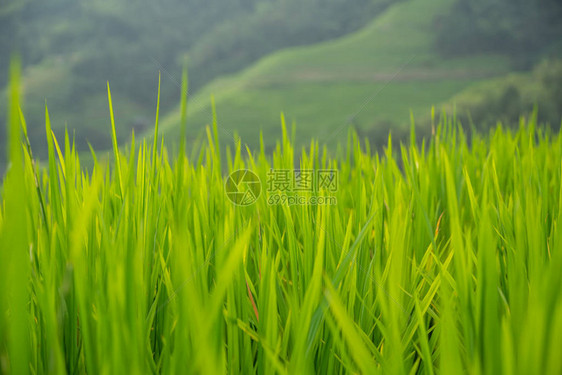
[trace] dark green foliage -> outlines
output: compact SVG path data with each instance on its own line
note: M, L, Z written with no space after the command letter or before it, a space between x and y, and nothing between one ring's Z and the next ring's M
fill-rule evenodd
M514 58L515 65L520 68L529 68L536 62L536 58L542 53L548 52L552 45L561 42L562 32L562 3L557 0L528 1L524 0L457 0L449 13L437 20L438 35L436 48L447 55L454 54L466 55L481 52L498 52L507 54Z
M515 74L493 80L468 90L453 99L457 109L457 118L468 127L475 127L481 131L485 131L500 121L506 124L518 124L520 115L529 115L538 107L537 119L539 123L548 124L555 130L559 129L562 119L562 60L546 60L539 64L529 73Z

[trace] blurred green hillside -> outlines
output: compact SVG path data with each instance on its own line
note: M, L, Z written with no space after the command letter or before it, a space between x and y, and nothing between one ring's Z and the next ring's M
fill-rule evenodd
M174 108L180 97L179 73L185 60L190 62L190 92L195 92L212 78L239 70L268 53L288 46L305 45L337 37L359 29L389 5L393 0L332 0L163 0L158 2L121 0L101 1L52 0L45 2L26 0L2 0L0 6L0 85L5 85L7 78L9 57L12 52L19 52L24 68L25 111L28 121L31 141L38 154L44 154L44 106L46 99L49 106L55 133L61 133L66 125L75 134L78 147L87 150L87 141L98 149L110 146L105 81L110 82L114 95L118 137L123 140L129 137L132 127L138 132L152 126L156 101L158 71L162 71L161 111L165 112Z
M0 84L5 83L9 52L18 50L24 65L24 107L32 144L38 156L45 156L44 115L45 100L49 106L54 132L62 135L65 126L76 139L78 150L87 151L89 142L98 150L111 147L105 81L111 82L119 142L127 142L133 128L137 134L152 135L159 70L162 74L161 100L162 128L167 139L173 143L179 133L180 70L187 61L189 69L189 141L195 141L211 118L210 97L215 95L221 136L231 143L238 133L244 142L255 148L261 130L267 147L274 145L281 111L289 122L299 122L298 139L305 140L314 135L331 145L350 126L376 143L384 142L389 130L399 136L406 131L411 111L426 127L432 105L460 111L467 123L476 117L485 128L499 119L513 119L538 104L542 120L559 125L560 114L555 85L561 74L555 60L562 55L562 3L552 0L539 3L503 0L485 1L447 0L164 0L160 2L117 0L112 2L60 0L39 3L28 0L8 0L0 3Z
M234 133L238 134L244 143L254 147L258 142L259 132L263 132L266 146L273 146L281 110L287 119L298 123L298 138L305 141L314 136L329 144L347 133L343 130L351 126L377 143L385 142L389 129L399 134L404 132L410 120L410 111L418 118L427 118L432 105L451 107L451 98L456 98L467 90L475 102L485 101L486 97L478 87L490 87L488 82L495 82L514 70L514 66L522 64L518 54L509 49L492 51L485 45L466 54L455 51L445 54L446 46L440 46L447 31L447 19L458 10L458 2L450 0L411 0L395 4L361 30L351 35L311 46L291 48L268 56L241 73L213 81L191 99L188 114L192 140L200 133L201 126L211 120L210 95L215 94L219 129L227 142L234 142ZM176 110L163 121L163 129L168 139L175 139L178 133L179 114ZM510 102L508 94L504 107L493 108L488 117L502 115L501 110L517 112L517 102ZM462 110L484 112L486 106L473 107L468 101ZM550 100L539 95L531 95L525 103L541 99ZM540 60L540 51L535 50L534 61ZM526 104L518 115L530 106ZM541 85L534 85L536 91Z
M307 140L314 135L325 141L331 141L347 132L340 131L351 124L363 130L387 124L400 126L409 122L410 109L417 116L429 110L431 106L446 100L470 85L507 73L510 69L510 59L500 54L478 54L467 57L442 58L435 50L435 19L444 16L454 1L448 0L429 1L411 0L394 5L360 31L336 40L305 47L288 49L269 56L239 74L214 81L193 98L189 105L189 126L194 133L198 132L199 126L210 120L210 95L215 94L219 124L222 134L227 138L235 128L245 143L256 145L260 129L264 131L264 140L270 145L274 143L274 135L278 128L280 111L284 112L287 120L299 122L297 139ZM162 127L171 140L178 132L179 115L176 111L163 121Z

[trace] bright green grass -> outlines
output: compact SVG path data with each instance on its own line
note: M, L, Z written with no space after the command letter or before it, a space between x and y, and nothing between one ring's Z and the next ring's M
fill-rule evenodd
M53 139L47 112L46 134L49 145L48 163L43 169L34 165L26 140L25 124L18 108L18 73L13 69L8 122L10 168L3 183L0 222L0 372L13 374L220 373L269 373L499 374L561 373L562 369L562 272L562 137L537 127L533 117L514 132L499 127L488 135L473 135L470 144L452 118L441 118L433 136L420 146L414 143L376 154L349 132L347 143L333 153L313 142L296 160L293 140L282 125L282 139L273 153L243 154L240 145L221 159L216 122L207 132L208 142L195 157L169 154L160 144L156 121L154 144L132 142L127 152L114 143L114 161L95 163L92 170L83 169L71 141ZM240 168L252 169L265 182L270 169L293 168L296 164L303 168L331 168L339 170L337 205L269 206L265 190L252 206L241 207L231 204L224 192L225 175Z
M431 106L442 103L472 84L509 72L509 60L499 55L485 55L445 59L436 53L434 43L436 17L445 15L452 1L448 0L431 1L407 0L392 6L362 30L339 39L310 46L289 49L272 54L240 73L213 81L199 92L193 99L189 114L193 138L207 121L210 111L209 95L215 94L219 114L219 127L225 135L224 141L232 143L228 135L234 128L239 132L243 143L256 147L256 134L263 130L266 146L273 146L278 127L277 115L282 108L289 120L298 122L297 146L320 130L324 134L333 133L337 128L349 126L348 117L359 110L362 115L355 120L355 126L368 129L386 122L391 122L398 126L408 126L410 110L425 116ZM163 118L162 129L170 141L179 134L179 110ZM362 104L371 97L367 105Z

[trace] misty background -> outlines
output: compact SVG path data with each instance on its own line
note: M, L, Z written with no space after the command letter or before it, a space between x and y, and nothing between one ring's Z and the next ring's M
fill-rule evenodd
M228 144L237 133L250 147L257 147L261 130L267 147L271 147L280 134L280 113L297 125L297 141L307 144L312 136L329 145L344 140L350 126L377 145L386 142L389 129L399 139L408 133L411 111L421 131L431 129L431 107L456 113L464 125L485 129L499 121L516 124L520 115L529 114L537 104L539 120L559 128L562 114L562 5L559 1L481 0L169 0L152 1L0 0L0 57L1 121L4 127L10 56L16 53L22 58L24 109L34 154L42 159L45 154L45 101L49 108L53 129L60 140L66 127L81 151L87 151L89 143L97 150L109 149L111 144L106 82L111 85L119 142L127 143L133 129L136 136L150 136L154 125L159 70L162 74L160 112L164 140L173 144L179 133L179 106L182 66L187 63L189 73L188 118L188 142L200 140L205 125L211 122L210 96L214 94L221 135ZM0 158L4 158L5 137L2 133Z

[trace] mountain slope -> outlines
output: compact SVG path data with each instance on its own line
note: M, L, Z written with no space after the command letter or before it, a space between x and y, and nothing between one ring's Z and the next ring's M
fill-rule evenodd
M437 54L434 47L435 25L452 4L452 0L440 0L429 2L422 0L409 0L392 6L363 29L346 37L302 48L292 48L270 55L239 74L215 80L189 100L188 121L189 135L192 139L211 118L209 95L215 95L217 108L219 130L227 142L231 142L233 132L237 130L243 142L253 146L258 144L259 130L263 131L266 145L272 145L279 128L279 113L283 111L288 121L296 121L298 125L297 139L307 139L313 136L329 143L344 134L344 129L351 124L367 132L382 126L400 126L407 123L410 109L416 115L424 113L434 104L441 103L472 84L509 72L509 62L507 58L491 54L460 58L445 59ZM178 133L179 113L176 111L165 118L162 127L166 139L175 139Z
M111 147L105 82L110 81L114 99L118 141L126 141L133 127L137 133L150 127L153 120L158 71L163 73L160 108L163 113L174 109L179 92L177 81L170 72L180 71L183 59L189 59L191 76L190 87L196 90L220 75L239 71L263 56L286 47L307 45L331 39L357 31L396 0L353 0L353 6L346 0L169 0L154 2L142 2L127 0L77 2L73 0L54 0L39 3L31 0L1 0L0 5L0 98L7 79L9 56L13 51L21 55L24 111L29 125L28 134L37 156L44 158L46 154L44 123L44 104L48 101L54 133L62 136L66 126L76 138L78 150L88 151L88 142L98 149ZM0 127L4 129L4 118L0 116ZM0 100L0 114L5 103ZM0 163L5 154L0 152Z

